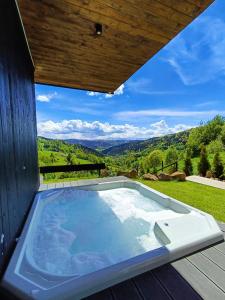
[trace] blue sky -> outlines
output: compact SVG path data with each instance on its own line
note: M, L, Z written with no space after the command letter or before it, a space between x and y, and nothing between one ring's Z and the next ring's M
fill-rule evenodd
M157 54L151 59L112 95L41 85L36 85L37 114L38 126L38 134L46 137L57 138L112 139L131 139L148 138L176 132L196 126L202 121L206 121L218 114L225 115L225 4L223 0L218 0Z

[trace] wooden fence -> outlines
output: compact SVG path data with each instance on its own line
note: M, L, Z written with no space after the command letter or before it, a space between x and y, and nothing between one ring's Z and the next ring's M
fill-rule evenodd
M105 164L104 163L101 163L97 164L86 164L72 165L68 165L50 166L44 166L39 168L41 174L51 173L62 172L67 172L84 171L89 171L96 170L99 172L99 176L100 176L100 172L101 170L106 168Z

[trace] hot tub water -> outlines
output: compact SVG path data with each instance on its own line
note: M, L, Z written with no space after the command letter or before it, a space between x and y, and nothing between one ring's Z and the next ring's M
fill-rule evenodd
M161 246L160 242L156 237L153 230L155 220L173 217L180 214L167 209L156 202L144 196L137 190L126 188L118 188L116 189L97 191L73 190L71 189L63 190L55 196L53 194L43 208L39 216L36 228L33 234L33 241L29 253L32 257L31 260L41 269L52 274L63 275L73 275L80 276L103 268L138 255Z

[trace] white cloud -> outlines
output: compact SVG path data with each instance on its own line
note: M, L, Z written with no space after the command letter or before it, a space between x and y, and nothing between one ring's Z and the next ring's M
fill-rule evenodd
M55 91L54 93L42 94L38 94L36 98L37 101L44 102L49 102L54 98L58 96L58 95Z
M124 92L125 85L123 83L119 88L115 90L113 94L106 94L108 93L103 94L98 92L88 91L87 94L89 96L99 96L104 95L105 98L110 98L114 96L122 95Z
M151 124L151 127L155 129L155 131L157 134L157 136L160 136L165 134L174 133L186 130L187 129L191 128L192 127L184 124L178 124L173 127L169 127L165 120L161 120L161 121Z
M208 107L217 105L219 102L220 101L215 101L217 100L213 101L209 101L201 102L196 104L195 107L201 107L199 108L204 107Z
M125 86L123 83L119 88L115 90L114 94L106 94L105 96L106 98L110 98L114 96L121 95L125 92L124 91Z
M97 96L101 94L102 93L92 91L88 91L87 94L89 96Z
M224 58L225 48L225 22L221 19L213 17L202 17L197 19L184 31L173 40L170 43L165 49L166 57L165 59L173 68L185 85L192 85L205 83L216 78L221 75L225 76L225 62Z
M173 133L187 129L192 127L184 124L179 124L171 127L163 120L153 123L146 127L141 127L128 124L116 125L118 124L111 124L107 122L103 123L98 121L90 122L83 121L79 120L64 120L60 122L54 122L50 120L48 121L38 123L38 135L51 138L67 139L67 138L90 139L139 139L148 138L156 136L161 136L166 134Z
M147 110L127 111L122 111L114 114L114 117L120 120L128 120L132 118L145 117L195 117L210 117L214 116L218 114L225 114L225 111L212 110L204 111L195 111L179 110L159 109L153 109L151 110Z

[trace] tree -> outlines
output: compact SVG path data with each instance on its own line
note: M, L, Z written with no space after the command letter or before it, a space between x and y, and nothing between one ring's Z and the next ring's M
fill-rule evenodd
M218 152L214 155L213 164L213 173L216 178L222 178L224 170L223 164L220 157L219 152Z
M221 140L223 144L224 148L225 146L225 123L222 128L221 135Z
M206 145L210 143L212 141L218 138L219 135L221 134L222 128L224 124L224 119L222 116L218 115L216 116L204 126L203 137L203 143Z
M50 155L51 163L54 163L56 160L54 153L51 153Z
M148 169L151 168L152 168L154 173L156 173L157 169L157 167L161 164L162 160L162 152L159 150L155 150L153 151L147 156L145 160L145 164Z
M191 148L192 155L193 157L197 157L198 156L200 151L199 146L200 144L204 144L203 137L204 126L202 124L201 126L194 128L191 131L187 142L187 146L190 150Z
M193 168L191 158L191 151L189 150L186 151L186 156L184 162L184 167L183 171L185 172L186 176L188 176L192 175L193 171Z
M72 165L73 163L73 158L71 152L69 152L66 157L67 163L68 165Z
M205 176L207 171L210 170L210 164L207 157L207 154L205 145L201 145L200 160L198 166L198 171L201 176Z
M176 148L173 146L172 146L168 148L166 152L165 160L165 164L168 165L169 165L177 161L178 160L178 156ZM171 173L176 171L176 166L174 165L169 168L169 172L171 172Z
M199 145L203 144L207 145L211 142L219 138L222 132L224 125L224 119L223 117L218 115L219 116L216 116L210 121L205 124L202 124L198 127L192 129L189 136L187 144L192 150L193 152L193 156L198 156L199 154Z
M139 176L140 176L144 175L145 171L143 164L143 163L142 159L139 164L138 172Z
M211 141L207 147L207 149L208 153L212 154L216 154L218 152L222 151L223 147L223 143L222 143L221 139L217 139L212 141Z

